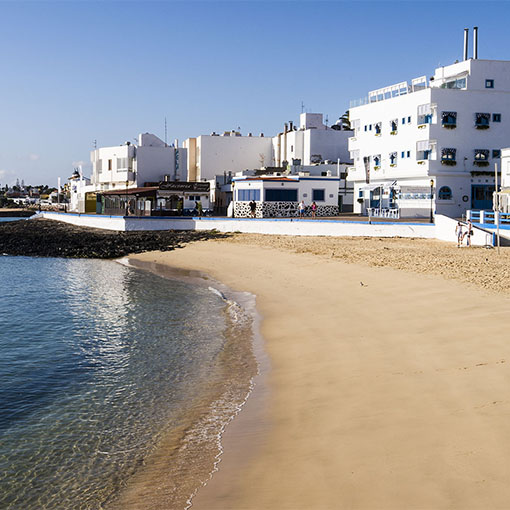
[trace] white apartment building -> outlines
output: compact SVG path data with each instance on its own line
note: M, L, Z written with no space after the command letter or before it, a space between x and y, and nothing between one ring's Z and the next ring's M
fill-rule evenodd
M434 76L428 80L425 76L370 92L364 103L350 108L350 118L354 132L348 146L355 165L347 177L354 182L354 212L377 214L393 211L403 217L428 217L431 211L458 218L468 209L491 209L494 186L494 163L500 163L501 148L507 146L510 138L510 61L488 60L477 59L476 32L473 58L467 59L467 37L465 37L464 60L435 70Z
M353 133L349 130L343 130L340 123L329 127L323 123L323 113L301 113L299 127L294 126L292 121L284 125L284 131L273 138L274 161L276 167L285 166L285 162L292 164L310 165L330 161L337 163L338 159L343 163L351 162L351 158L348 149L348 139Z
M96 191L102 191L113 190L127 187L132 188L143 187L146 182L165 181L175 181L186 180L187 152L185 148L178 148L177 143L173 146L169 146L152 133L139 134L138 145L134 145L129 142L119 146L99 148L91 152L91 159L93 167L91 181Z
M221 135L214 133L186 139L183 144L184 148L188 150L187 175L187 181L204 181L214 179L217 175L232 174L250 168L274 165L272 150L272 140L262 134L258 136L242 136L238 131L229 131Z

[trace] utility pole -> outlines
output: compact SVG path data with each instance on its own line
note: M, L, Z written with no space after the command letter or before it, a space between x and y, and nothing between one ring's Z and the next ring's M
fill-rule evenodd
M500 220L499 205L498 182L498 165L499 164L495 163L495 191L493 204L494 212L494 220L497 221L497 249L498 255L500 252Z
M164 123L164 128L165 138L164 137L165 144L165 148L167 145L167 119L165 116Z

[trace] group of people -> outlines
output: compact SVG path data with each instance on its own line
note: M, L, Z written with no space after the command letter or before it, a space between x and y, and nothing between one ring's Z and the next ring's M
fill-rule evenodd
M303 199L298 205L298 209L299 217L302 218L305 216L306 211L307 207ZM310 207L312 218L316 218L317 209L317 205L315 201L313 201Z
M455 232L457 236L457 246L460 248L462 245L465 238L466 238L466 243L469 248L471 245L471 237L473 234L472 224L471 220L468 220L467 224L464 224L460 221L457 223Z
M307 207L303 199L298 206L298 213L300 218L304 218L306 211ZM250 215L252 218L256 218L256 203L253 199L249 203L250 211ZM314 200L310 207L312 218L316 218L316 215L318 207Z

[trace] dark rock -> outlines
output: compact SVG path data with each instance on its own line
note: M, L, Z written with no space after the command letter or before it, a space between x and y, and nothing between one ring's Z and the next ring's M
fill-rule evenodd
M190 242L225 237L229 236L214 230L210 231L158 231L126 232L112 231L76 226L57 221L45 219L35 219L0 223L0 253L7 255L15 255L78 258L102 258L106 259L117 258L133 253L138 253L155 250L166 251L181 247Z

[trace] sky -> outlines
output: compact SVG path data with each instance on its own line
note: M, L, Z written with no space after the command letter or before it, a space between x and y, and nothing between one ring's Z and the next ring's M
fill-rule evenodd
M327 115L331 125L349 108L349 101L366 96L368 91L424 75L431 76L435 68L462 59L464 27L470 28L470 57L472 53L472 26L479 26L479 58L510 60L510 1L326 1L84 1L0 1L0 186L24 179L25 183L56 185L59 175L65 181L79 163L84 165L84 174L90 174L90 151L95 147L119 145L149 131L164 139L166 117L168 141L241 128L242 133L276 135L290 119L297 123L304 103L304 111Z

